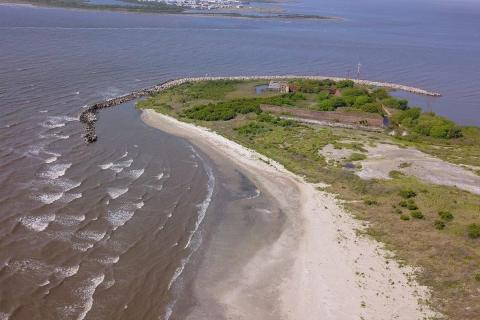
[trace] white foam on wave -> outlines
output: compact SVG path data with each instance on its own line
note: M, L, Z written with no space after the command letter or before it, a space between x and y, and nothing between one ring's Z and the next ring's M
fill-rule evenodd
M62 198L61 201L65 203L69 203L74 200L82 197L82 193L65 193Z
M64 175L65 175L66 171L71 167L72 163L66 163L62 164L54 164L49 166L48 169L40 174L41 177L46 178L52 179L56 179Z
M157 180L161 180L163 177L164 176L164 172L161 173L156 176L155 176Z
M70 179L66 179L62 178L64 179L49 180L48 183L50 185L60 189L64 191L65 192L69 191L81 185L81 182L72 180Z
M97 287L103 282L105 278L104 273L99 275L91 278L85 281L84 285L76 290L77 294L83 303L82 311L78 316L77 320L83 320L91 309L93 305L94 300L93 296L95 292Z
M107 191L108 195L113 199L115 199L126 193L129 189L127 188L108 188Z
M75 121L79 121L78 117L65 116L49 116L45 121L41 123L41 127L42 126L46 128L51 129L63 127L65 126L67 122Z
M111 163L102 164L98 166L103 170L105 170L111 168L113 166L113 162L109 162Z
M145 202L141 201L137 203L136 202L135 206L137 209L141 209L144 205L144 203Z
M105 265L110 265L118 263L118 262L120 258L119 256L105 256L96 260L98 261L98 262Z
M55 273L60 277L64 279L70 277L71 277L78 273L80 265L74 265L74 266L64 267L56 267L55 269Z
M46 113L49 111L47 110L41 110L38 112L42 113Z
M77 224L85 220L87 218L83 215L79 216L65 215L58 215L55 220L55 224L56 223L66 226L72 226Z
M198 216L195 225L194 229L190 233L189 238L185 246L185 249L189 247L193 237L204 219L207 211L212 199L215 184L215 180L212 169L208 166L196 151L194 151L197 157L201 159L208 177L207 186L207 193L206 197L203 202L198 205Z
M35 199L45 204L50 204L62 198L64 194L64 192L59 192L55 193L49 193L41 194L35 197Z
M118 162L117 163L111 162L99 165L99 166L102 170L106 170L109 169L117 173L118 173L122 172L125 168L129 168L133 162L133 159L128 159L130 160L126 160Z
M92 243L73 243L72 246L75 250L78 250L82 252L85 252L89 249L93 247L95 245Z
M128 151L127 151L119 158L122 159L128 156Z
M193 153L201 160L208 177L207 188L207 193L206 197L203 202L198 205L198 216L195 225L194 229L190 233L189 238L184 248L190 247L192 240L198 229L204 219L212 198L215 185L215 180L212 169L207 165L201 156L197 153L193 147L191 147ZM201 237L200 236L197 242L196 240L196 246L192 250L189 255L181 260L180 265L176 269L170 281L168 287L168 291L181 275L184 271L185 267L189 261L192 254L200 245L201 241ZM168 320L173 310L175 304L174 300L166 309L164 319Z
M143 174L145 170L143 169L136 169L132 170L129 170L127 174L130 178L134 179L134 180L139 178Z
M52 133L50 134L39 134L39 138L44 139L58 139L65 140L71 137L69 135L65 135L58 133Z
M124 225L125 224L133 217L134 213L134 211L122 209L118 209L116 210L109 210L107 213L106 218L110 223L113 227L113 230L115 230L119 227Z
M59 157L52 156L54 157L50 157L44 160L44 162L48 164L49 163L55 162L58 158Z
M78 237L87 240L91 240L96 242L100 241L105 237L106 233L105 231L101 232L89 230L84 230L79 232L75 235Z
M56 216L52 213L53 214L47 214L35 216L26 216L19 219L20 223L25 227L30 230L34 231L39 232L43 231L49 226L50 222L54 221Z

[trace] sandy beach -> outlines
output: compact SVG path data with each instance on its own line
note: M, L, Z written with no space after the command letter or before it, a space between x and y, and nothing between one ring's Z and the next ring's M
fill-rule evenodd
M166 132L185 138L198 147L215 161L229 161L251 180L262 193L276 204L276 210L268 210L251 207L249 212L262 222L266 229L276 216L284 219L283 223L270 225L282 227L266 233L269 241L261 241L263 233L252 231L250 235L237 234L231 246L238 246L235 252L224 250L229 254L222 259L222 246L228 246L229 230L219 230L213 236L200 267L193 287L195 303L187 319L395 319L422 319L434 314L420 301L428 297L428 291L414 281L412 268L401 266L393 259L391 253L383 249L381 244L366 237L357 235L356 230L361 229L361 224L350 216L333 195L318 190L319 186L308 183L285 169L279 164L259 154L206 129L182 122L146 109L141 116L145 123ZM255 231L255 221L250 226Z

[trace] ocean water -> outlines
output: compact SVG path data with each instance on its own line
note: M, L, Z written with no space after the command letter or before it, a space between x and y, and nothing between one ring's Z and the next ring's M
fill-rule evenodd
M132 102L101 113L97 126L98 142L89 146L83 143L78 115L88 104L178 77L209 75L292 74L352 75L358 63L362 64L361 77L373 80L396 82L441 92L442 98L412 97L414 103L467 125L480 125L480 40L480 3L473 1L322 1L307 0L279 5L291 12L343 16L342 21L261 20L84 11L0 5L0 319L162 319L175 316L174 303L177 296L184 294L181 283L193 252L202 246L195 235L207 226L209 209L221 193L219 179L212 161L185 141L150 128L143 124Z

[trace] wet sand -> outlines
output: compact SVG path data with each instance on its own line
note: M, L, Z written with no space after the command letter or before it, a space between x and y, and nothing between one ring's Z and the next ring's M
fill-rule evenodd
M202 319L420 319L433 314L417 300L427 297L427 289L417 285L412 279L413 269L406 267L400 267L378 243L370 239L357 236L355 232L360 226L340 205L333 195L317 190L316 186L308 183L286 170L280 165L258 154L203 128L184 123L147 109L142 114L142 118L148 125L187 139L197 146L217 164L233 165L256 185L262 195L257 199L234 201L226 207L222 218L211 232L191 289L194 301L186 314L174 318Z

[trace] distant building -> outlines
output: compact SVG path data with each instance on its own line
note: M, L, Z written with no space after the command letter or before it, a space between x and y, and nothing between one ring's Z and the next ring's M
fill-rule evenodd
M290 92L290 88L288 82L286 81L272 81L274 80L270 81L268 88L268 90L282 92L282 93L286 93Z

